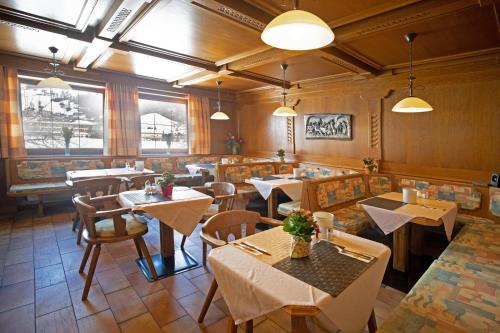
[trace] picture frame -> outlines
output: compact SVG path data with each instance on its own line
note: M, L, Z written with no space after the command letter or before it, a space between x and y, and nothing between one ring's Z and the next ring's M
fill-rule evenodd
M324 139L331 140L352 140L352 120L353 116L352 114L332 113L325 113L321 114L308 114L304 115L304 132L306 140Z

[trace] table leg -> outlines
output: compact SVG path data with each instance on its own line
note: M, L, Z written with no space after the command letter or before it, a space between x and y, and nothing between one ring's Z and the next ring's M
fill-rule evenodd
M424 239L424 226L418 224L412 223L411 226L411 231L410 252L411 256L410 261L410 267L408 277L408 281L411 286L416 282L423 272L423 266L422 259L423 261Z
M291 333L306 333L310 332L307 327L306 320L305 316L293 315L291 315Z
M199 266L193 256L183 249L175 249L174 238L174 232L171 227L159 221L160 247L160 254L152 255L151 258L159 279L174 275ZM154 278L150 272L146 258L140 258L136 260L143 273L150 282L154 281Z
M393 268L398 271L405 272L407 271L408 264L409 230L409 224L406 224L393 232Z
M268 199L268 217L271 218L276 218L277 216L278 193L278 191L277 189L273 189Z

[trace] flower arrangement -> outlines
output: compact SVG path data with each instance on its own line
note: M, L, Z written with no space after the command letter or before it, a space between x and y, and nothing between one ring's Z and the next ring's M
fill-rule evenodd
M175 177L172 173L168 172L166 172L162 174L161 178L157 180L157 184L161 187L163 195L167 197L168 197L172 196Z
M67 127L62 127L62 135L64 139L66 148L69 148L70 142L73 136L74 132L73 133L73 128Z
M285 158L285 150L281 148L277 151L276 156L279 157L281 162L284 162Z
M309 256L311 248L312 237L314 234L318 235L319 229L317 225L314 221L311 212L301 209L293 212L284 220L283 230L291 234L292 238L290 253L291 258L301 258Z
M243 139L235 137L230 131L228 135L225 140L225 144L228 151L235 155L240 153L241 146L244 142Z
M373 158L369 157L365 157L367 158L363 158L363 161L365 173L370 173L377 169L375 168L377 167L375 163L374 162Z

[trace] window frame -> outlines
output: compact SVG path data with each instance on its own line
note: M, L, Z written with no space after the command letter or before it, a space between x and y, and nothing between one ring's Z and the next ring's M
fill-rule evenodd
M187 154L189 153L190 139L189 121L188 112L188 101L187 97L182 97L172 96L160 94L154 94L139 90L139 99L149 100L153 101L166 102L178 104L184 104L186 108L186 125L187 129L186 138L187 145L186 149L170 149L170 153L168 153L167 149L159 148L141 148L140 155L143 156L162 156L166 155L171 156ZM138 109L139 115L139 137L142 144L142 133L141 128L142 122L140 121L141 113Z
M103 136L103 148L70 148L71 156L77 157L80 156L104 156L104 151L106 142L105 137L106 130L105 125L105 102L106 98L105 93L105 85L99 82L86 82L78 80L69 80L71 86L80 91L99 93L103 95L102 102ZM23 129L23 141L25 140L24 135L24 121L22 113L22 105L21 84L35 85L40 81L38 80L49 76L42 74L35 74L20 72L18 75L18 90L19 108L21 120L21 125ZM65 157L65 148L25 148L28 157L47 156Z

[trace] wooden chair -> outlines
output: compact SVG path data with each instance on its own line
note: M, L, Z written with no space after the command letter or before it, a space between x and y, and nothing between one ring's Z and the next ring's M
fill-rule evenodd
M79 196L74 199L82 221L86 224L86 229L83 233L83 238L87 241L87 246L80 266L79 273L83 273L86 264L93 247L94 249L82 296L82 301L86 300L90 288L100 252L102 243L114 243L133 239L139 256L141 258L145 257L151 273L156 280L157 275L147 247L142 236L148 232L147 224L137 220L134 216L127 214L132 209L128 208L121 208L109 210L104 208L117 204L117 195L110 195L100 197L90 198L90 196ZM105 218L97 221L96 218Z
M151 184L155 184L155 179L156 177L160 177L163 175L159 174L149 174L147 175L143 175L131 177L125 182L127 191L128 190L139 190L144 189L145 182L149 180Z
M79 196L83 196L87 195L91 197L105 196L108 195L119 194L120 186L122 182L122 178L116 177L112 178L94 178L76 181L71 182L72 200L76 208L75 198ZM78 246L81 242L83 227L84 227L83 223L79 223L79 227L77 239ZM72 230L74 231L80 219L79 214L77 209L75 218L73 222Z
M214 202L203 216L200 222L204 222L213 216L221 212L232 210L236 196L236 190L235 186L231 183L223 182L214 182L209 186L196 186L191 188L209 195L214 196ZM203 265L206 265L206 244L203 244ZM187 237L183 236L181 243L181 248L183 248Z
M207 244L214 248L228 244L231 234L236 239L252 235L255 233L257 223L262 223L270 225L272 227L283 226L282 221L260 216L258 213L249 211L239 210L233 210L219 213L210 218L204 223L200 236L203 241L204 256L206 252ZM218 287L216 280L213 279L208 293L198 319L198 323L202 323L212 300ZM245 225L245 234L241 231Z

